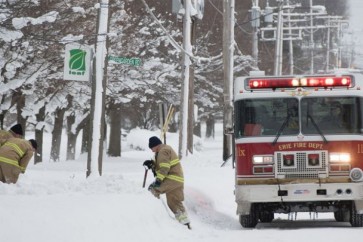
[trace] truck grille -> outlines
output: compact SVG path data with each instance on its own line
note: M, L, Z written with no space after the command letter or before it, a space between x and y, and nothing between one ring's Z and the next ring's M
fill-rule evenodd
M327 151L307 151L303 152L275 152L275 161L276 178L312 178L327 177L328 171ZM319 155L319 164L313 166L309 164L308 158L309 154L312 155ZM293 165L287 166L284 162L284 157L293 157Z

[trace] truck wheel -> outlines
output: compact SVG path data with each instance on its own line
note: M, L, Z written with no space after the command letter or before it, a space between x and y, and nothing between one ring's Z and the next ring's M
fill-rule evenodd
M350 218L350 222L353 228L354 227L363 227L363 214L357 214L357 213L354 201L352 201L352 203L350 211L351 215Z
M258 221L256 217L249 215L240 215L239 217L239 221L242 226L242 227L247 228L253 228L257 225Z
M257 225L258 221L257 213L254 205L252 203L250 213L249 215L240 215L239 217L239 221L242 226L242 227L247 228L253 228Z

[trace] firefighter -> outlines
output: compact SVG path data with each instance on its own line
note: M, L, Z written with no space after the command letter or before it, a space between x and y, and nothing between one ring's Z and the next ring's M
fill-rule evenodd
M23 136L23 130L21 124L17 124L13 126L12 126L9 131L4 130L0 130L0 146L1 146L10 138L14 138L14 137L18 138L22 138Z
M319 123L319 127L324 130L328 130L336 132L348 132L348 127L347 123L344 122L343 113L343 108L340 102L336 101L337 102L332 102L330 105L330 109L329 116L324 117L322 121Z
M0 148L0 181L4 183L16 183L18 179L20 173L25 173L26 168L35 151L37 148L37 143L34 139L27 140L20 138L9 138Z
M155 154L155 161L151 160L144 161L144 165L153 170L156 175L156 180L149 186L148 190L157 198L159 198L160 194L166 194L167 203L169 208L174 214L176 219L182 224L187 225L190 229L190 222L187 215L185 208L182 203L184 199L184 183L183 172L181 164L174 150L169 145L163 144L159 138L154 136L149 139L149 147Z

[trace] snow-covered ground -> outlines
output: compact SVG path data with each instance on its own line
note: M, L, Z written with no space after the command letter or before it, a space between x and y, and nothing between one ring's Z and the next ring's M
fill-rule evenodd
M31 164L15 185L0 184L0 241L9 242L110 242L133 241L137 242L184 241L226 241L231 242L247 241L294 242L319 241L340 242L348 238L359 238L363 236L363 228L353 228L347 223L336 223L331 214L320 214L317 219L311 221L308 214L298 214L298 221L288 221L286 215L280 215L270 224L260 224L254 229L245 229L241 227L235 214L236 206L233 193L234 187L234 171L229 163L221 168L222 147L221 124L216 127L216 139L200 139L204 149L182 160L185 174L185 204L191 220L193 229L189 230L184 226L177 223L166 206L165 195L159 200L153 197L142 185L144 174L143 161L152 157L152 151L130 150L125 140L121 159L104 157L103 175L85 179L87 155L78 155L76 161L45 162L35 165ZM147 147L148 139L152 133L139 130L129 137L128 143ZM177 135L169 134L167 139L171 145L176 144ZM152 173L148 173L147 186L153 181ZM46 147L46 154L50 147Z

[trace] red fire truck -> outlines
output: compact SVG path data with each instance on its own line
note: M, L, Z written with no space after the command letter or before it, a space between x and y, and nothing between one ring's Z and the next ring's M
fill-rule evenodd
M274 218L274 213L321 212L332 212L337 222L349 222L354 227L363 227L363 89L363 73L342 71L327 75L281 76L277 77L260 75L236 78L234 87L235 151L236 178L235 183L235 196L240 224L244 227L255 227L258 222L271 222Z

